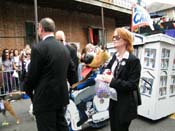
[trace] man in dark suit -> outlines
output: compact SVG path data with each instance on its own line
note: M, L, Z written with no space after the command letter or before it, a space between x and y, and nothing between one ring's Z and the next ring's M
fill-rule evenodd
M54 38L55 24L53 20L49 18L43 18L39 23L38 33L41 40L38 44L36 44L32 47L31 60L27 80L25 84L26 91L31 97L33 94L33 100L32 98L34 115L36 116L36 120L38 131L68 131L67 123L64 116L65 108L69 102L67 83L67 71L70 61L70 57L69 52L65 46L59 42Z
M66 42L66 37L63 31L62 30L58 30L55 34L55 38L59 41L60 41L66 46L69 51L71 58L72 64L69 66L71 66L68 70L68 78L73 75L70 73L74 71L72 71L73 67L76 75L74 75L74 78L71 78L70 81L71 82L70 85L75 84L73 83L78 82L78 69L79 59L77 55L77 50L72 46Z

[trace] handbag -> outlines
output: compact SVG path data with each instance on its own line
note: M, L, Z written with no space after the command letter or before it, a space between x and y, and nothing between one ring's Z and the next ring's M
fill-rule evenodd
M97 86L96 89L96 95L100 98L107 98L111 95L110 94L109 84L105 82L101 81L99 81Z
M140 91L139 87L137 87L137 90L133 91L133 95L136 103L137 105L138 106L142 104L141 98Z
M100 98L106 98L110 97L110 93L109 84L103 81L101 77L103 75L97 75L96 79L95 77L96 82L95 87L96 91L96 95Z
M96 82L95 88L96 86L95 90L96 88L96 95L100 98L109 98L114 100L117 101L117 93L115 89L110 87L109 88L109 83L104 82L102 78L101 79L102 75L97 75L96 80L95 78Z
M12 76L16 78L19 78L19 76L16 70L14 70Z

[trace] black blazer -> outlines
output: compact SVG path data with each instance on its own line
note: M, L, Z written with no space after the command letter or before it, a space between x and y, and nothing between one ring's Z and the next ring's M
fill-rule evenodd
M32 47L31 60L28 76L27 80L25 83L26 92L32 97L32 93L33 95L33 107L34 113L40 112L43 111L50 111L61 108L67 105L69 102L67 83L67 71L70 61L70 57L68 49L62 44L56 40L55 39L54 37L49 37L42 41L40 43L36 44Z
M77 50L75 48L68 44L66 44L66 46L68 49L70 53L72 61L73 61L75 65L76 71L78 70L79 59L77 55Z
M137 95L141 95L139 93L138 87L140 76L141 71L141 67L140 60L133 55L134 54L129 54L129 58L127 59L123 59L121 62L121 64L118 71L112 80L109 86L115 89L116 89L117 93L118 101L110 100L110 105L109 110L112 109L113 106L118 106L119 114L119 120L122 122L126 122L131 120L137 117L137 110L138 100L140 103L139 97L135 98L135 91L138 92ZM116 55L114 55L107 66L110 70L113 64L116 59Z
M78 58L76 49L75 49L68 44L66 44L66 46L69 51L71 59L71 64L69 65L68 72L68 76L70 85L74 84L74 83L78 82L78 71L77 73L78 67L78 60L79 62ZM73 76L75 77L72 77Z

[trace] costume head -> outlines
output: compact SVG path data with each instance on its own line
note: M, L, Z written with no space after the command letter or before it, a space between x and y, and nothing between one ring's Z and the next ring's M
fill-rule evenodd
M91 44L87 44L86 48L85 46L86 52L84 57L84 61L87 66L93 68L97 68L104 64L108 59L109 57L109 55L106 50L104 50L97 46L95 46Z
M108 52L105 50L104 50L97 46L95 46L91 44L87 44L83 51L82 55L83 57L81 61L85 63L86 66L82 69L81 76L85 77L84 78L84 79L74 84L73 84L72 88L78 87L77 88L77 89L81 89L85 87L89 86L93 84L95 84L95 78L97 73L93 72L94 71L101 66L108 60L109 56Z

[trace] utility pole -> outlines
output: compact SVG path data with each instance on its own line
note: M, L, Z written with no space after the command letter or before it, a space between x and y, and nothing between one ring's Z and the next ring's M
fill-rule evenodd
M104 37L105 32L104 21L104 11L102 6L101 8L101 14L102 28L102 46L104 46L105 42L105 35Z
M36 43L40 42L39 41L38 36L38 30L37 32L38 28L38 11L37 4L37 0L34 0L34 4L35 16L35 33L36 37L35 35L36 39Z

